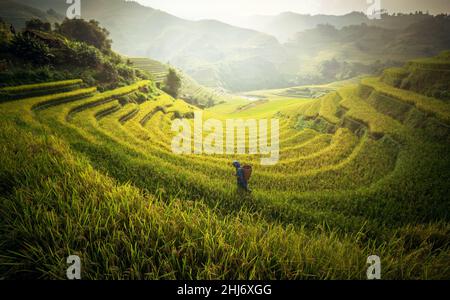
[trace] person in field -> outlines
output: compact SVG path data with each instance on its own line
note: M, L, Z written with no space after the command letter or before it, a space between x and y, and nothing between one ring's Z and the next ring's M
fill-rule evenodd
M248 182L250 178L252 170L251 166L247 166L241 167L241 164L237 161L233 161L233 166L235 167L236 171L237 182L238 190L243 190L251 193L251 191L248 186Z

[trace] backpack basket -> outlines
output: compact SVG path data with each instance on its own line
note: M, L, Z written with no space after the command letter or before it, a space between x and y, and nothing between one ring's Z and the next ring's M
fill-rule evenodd
M244 177L247 182L250 180L252 173L252 166L248 165L244 165L246 166L243 166Z

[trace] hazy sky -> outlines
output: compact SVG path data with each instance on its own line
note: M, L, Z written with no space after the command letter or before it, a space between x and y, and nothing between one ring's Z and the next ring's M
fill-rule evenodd
M287 11L314 14L320 13L329 14L344 14L355 10L366 12L370 5L366 2L381 1L381 7L387 9L391 12L407 12L419 10L428 11L431 13L450 12L450 0L137 0L138 2L170 13L180 17L191 19L200 19L209 18L230 21L237 17L259 14L268 15L272 15Z

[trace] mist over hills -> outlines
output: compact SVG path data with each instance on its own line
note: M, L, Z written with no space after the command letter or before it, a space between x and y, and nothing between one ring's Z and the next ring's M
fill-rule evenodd
M25 22L33 18L37 18L49 23L59 22L64 19L63 14L59 14L54 10L50 9L43 10L23 4L18 1L2 0L0 3L0 16L11 24L17 28L21 28L25 26Z
M102 0L82 1L82 17L86 19L96 19L111 32L114 49L123 54L131 56L145 56L175 65L185 71L203 84L209 86L218 86L233 90L243 90L264 88L269 82L273 88L278 86L280 74L276 65L285 58L283 46L272 36L252 30L239 28L213 20L195 21L188 21L158 10L143 6L135 2L125 2L121 0L106 1ZM38 1L32 0L17 0L31 6L45 10L52 8L63 14L68 7L55 0ZM229 72L234 72L232 78L228 77Z
M434 18L427 14L399 14L394 16L386 14L382 14L382 19L369 19L366 14L359 12L354 12L347 14L338 16L330 15L318 15L300 14L292 12L285 12L278 15L270 16L252 16L243 18L236 23L243 27L249 28L275 36L282 42L286 42L293 38L297 33L314 28L321 24L328 24L340 29L346 26L353 25L359 25L363 23L389 29L404 29L410 25L421 21Z
M446 16L437 17L422 13L415 14L383 15L382 20L370 20L362 13L356 12L341 16L318 15L314 16L285 13L279 15L249 18L245 29L213 20L189 21L137 3L120 0L83 0L81 14L84 19L95 19L110 31L114 50L131 57L147 57L171 64L183 70L201 84L210 87L216 87L235 92L322 83L349 78L368 73L377 73L386 67L400 65L412 58L435 55L442 51L450 48L450 19ZM66 12L68 5L58 0L7 0L16 8L9 10L17 15L1 13L5 20L20 27L23 12L33 12L26 14L28 18L33 16L51 22L58 21ZM50 10L58 17L52 18L48 16Z
M323 81L332 81L338 79L346 79L365 73L378 73L387 66L401 65L405 61L420 57L432 56L450 47L450 18L446 15L422 20L403 29L388 29L364 24L347 26L339 30L330 25L320 25L314 29L298 33L290 42L285 44L292 61L292 72L297 71L297 81L312 83Z
M63 19L66 0L0 0L0 147L0 280L216 280L448 280L450 273L450 50L431 56L442 49L450 48L450 16L429 16L418 13L406 18L386 16L379 25L367 24L316 24L292 35L288 42L281 43L275 36L210 20L194 22L123 0L81 0L84 19L64 20L51 26L50 21ZM243 286L229 295L275 294L277 289ZM213 0L163 0L167 3L187 3L192 10L210 9ZM283 87L235 94L202 86L174 64L188 71L206 85L240 91L256 88ZM208 283L206 293L187 286L177 296L214 296ZM264 0L228 0L220 3L254 4L253 10ZM365 0L313 0L327 3L365 3ZM175 287L160 291L175 296ZM396 4L421 0L392 0ZM287 0L293 6L307 1Z

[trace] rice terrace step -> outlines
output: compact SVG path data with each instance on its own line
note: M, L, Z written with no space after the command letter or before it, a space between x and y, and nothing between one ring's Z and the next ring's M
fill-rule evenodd
M240 19L213 21L212 3L189 2L191 8L208 19L195 21L175 17L161 10L149 8L140 1L82 1L80 16L65 19L68 6L64 1L9 0L0 4L0 278L10 280L206 280L205 285L185 283L166 293L217 295L213 280L256 280L261 281L296 280L450 280L450 39L450 16L430 1L430 13L408 13L418 5L412 3L394 12L380 7L381 14L356 12L343 1L334 1L346 14L334 16L329 1L317 1L317 13L305 4L307 14L283 13L277 16L252 17L244 29ZM231 291L269 293L268 287L243 283ZM239 5L243 13L259 14L260 4ZM230 0L219 5L231 18ZM295 1L285 1L291 11L297 7ZM269 1L266 6L272 10L279 6ZM280 298L280 291L275 288L269 291Z

